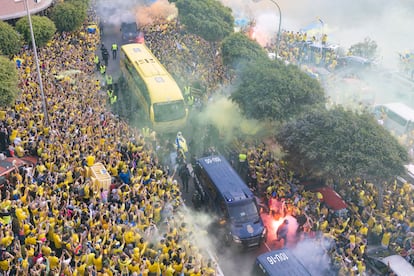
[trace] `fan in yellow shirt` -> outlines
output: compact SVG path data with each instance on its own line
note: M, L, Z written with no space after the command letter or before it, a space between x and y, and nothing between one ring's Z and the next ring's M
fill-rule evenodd
M60 261L58 257L54 255L56 254L54 253L56 252L52 251L50 256L48 258L50 269L54 269L58 267L59 265L59 261Z
M3 248L2 253L0 264L0 270L4 271L8 271L10 267L10 260L15 257L4 249L6 248Z
M140 265L137 261L133 260L132 260L130 264L128 266L129 273L137 273L137 275L139 274L140 270Z

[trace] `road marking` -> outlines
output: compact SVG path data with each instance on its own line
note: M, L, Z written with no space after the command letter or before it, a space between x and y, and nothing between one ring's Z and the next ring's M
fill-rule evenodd
M265 241L264 244L270 253L271 250L272 251L271 249Z

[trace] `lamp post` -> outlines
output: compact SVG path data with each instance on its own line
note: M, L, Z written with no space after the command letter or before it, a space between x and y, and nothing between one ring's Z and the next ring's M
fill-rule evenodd
M281 31L282 15L280 7L276 1L274 0L268 0L270 1L274 4L275 4L278 10L279 14L279 21L277 37L276 44L276 48L275 55L276 53L276 58L278 57L279 47L280 47ZM253 2L259 2L262 0L253 0Z
M33 29L30 12L29 7L27 0L15 0L15 2L19 2L23 1L25 8L27 12L27 16L28 18L31 35L32 45L34 53L37 72L39 82L39 86L41 95L42 105L44 116L44 122L47 127L49 123L46 100L44 93L42 78L40 68L39 61L35 39ZM33 0L37 3L38 3L38 0Z

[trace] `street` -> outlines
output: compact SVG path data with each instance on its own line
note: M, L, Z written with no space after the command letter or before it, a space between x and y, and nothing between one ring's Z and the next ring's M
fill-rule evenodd
M262 218L268 228L268 236L266 241L258 248L252 248L248 250L241 250L229 247L224 247L222 241L215 241L214 237L210 237L209 245L213 244L212 256L217 260L224 275L230 275L249 276L254 265L256 257L261 254L282 247L282 242L275 242L275 234L277 227L281 220L276 221L267 214L262 212ZM101 42L108 50L110 54L108 61L107 74L111 75L116 83L121 74L119 64L121 56L120 49L122 42L120 30L120 26L111 24L112 25L103 25L103 34L101 34ZM195 190L193 180L190 178L189 187L189 191L186 193L181 185L182 197L191 214L191 219L198 224L201 214L193 212L192 196ZM295 243L296 221L292 216L287 218L292 222L292 226L290 230L291 234L288 242L292 247ZM115 42L118 46L118 51L116 60L112 58L111 45ZM97 54L102 61L101 50L97 48ZM177 171L174 177L181 183ZM190 140L191 136L186 138Z

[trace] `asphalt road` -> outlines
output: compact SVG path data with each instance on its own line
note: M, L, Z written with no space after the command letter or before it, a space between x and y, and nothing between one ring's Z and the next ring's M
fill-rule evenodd
M120 51L120 46L122 45L120 29L120 26L114 25L105 25L103 29L103 35L101 32L101 43L106 47L110 54L108 61L107 74L110 74L114 80L118 79L120 75L119 65ZM118 47L117 58L115 59L112 58L112 54L111 47L113 43L117 43ZM102 62L102 59L101 50L98 48L96 53L99 57Z
M253 265L257 256L272 249L281 248L281 242L274 242L274 233L270 233L267 241L258 248L254 248L247 251L241 251L223 247L221 242L216 244L217 248L213 253L218 261L220 267L224 275L250 276ZM120 47L122 43L120 30L120 26L114 25L104 25L103 29L103 33L101 33L101 42L108 49L110 56L108 60L107 73L111 75L116 83L116 81L120 75L119 63L120 55ZM187 207L192 209L193 205L191 199L195 190L194 185L192 180L189 181L189 191L185 193L184 189L181 189L182 193L182 197ZM111 46L114 42L118 44L118 49L117 58L113 60L112 55ZM101 62L102 60L101 50L98 48L96 53L100 58ZM176 179L181 183L177 172ZM266 214L263 214L263 218L268 220Z

